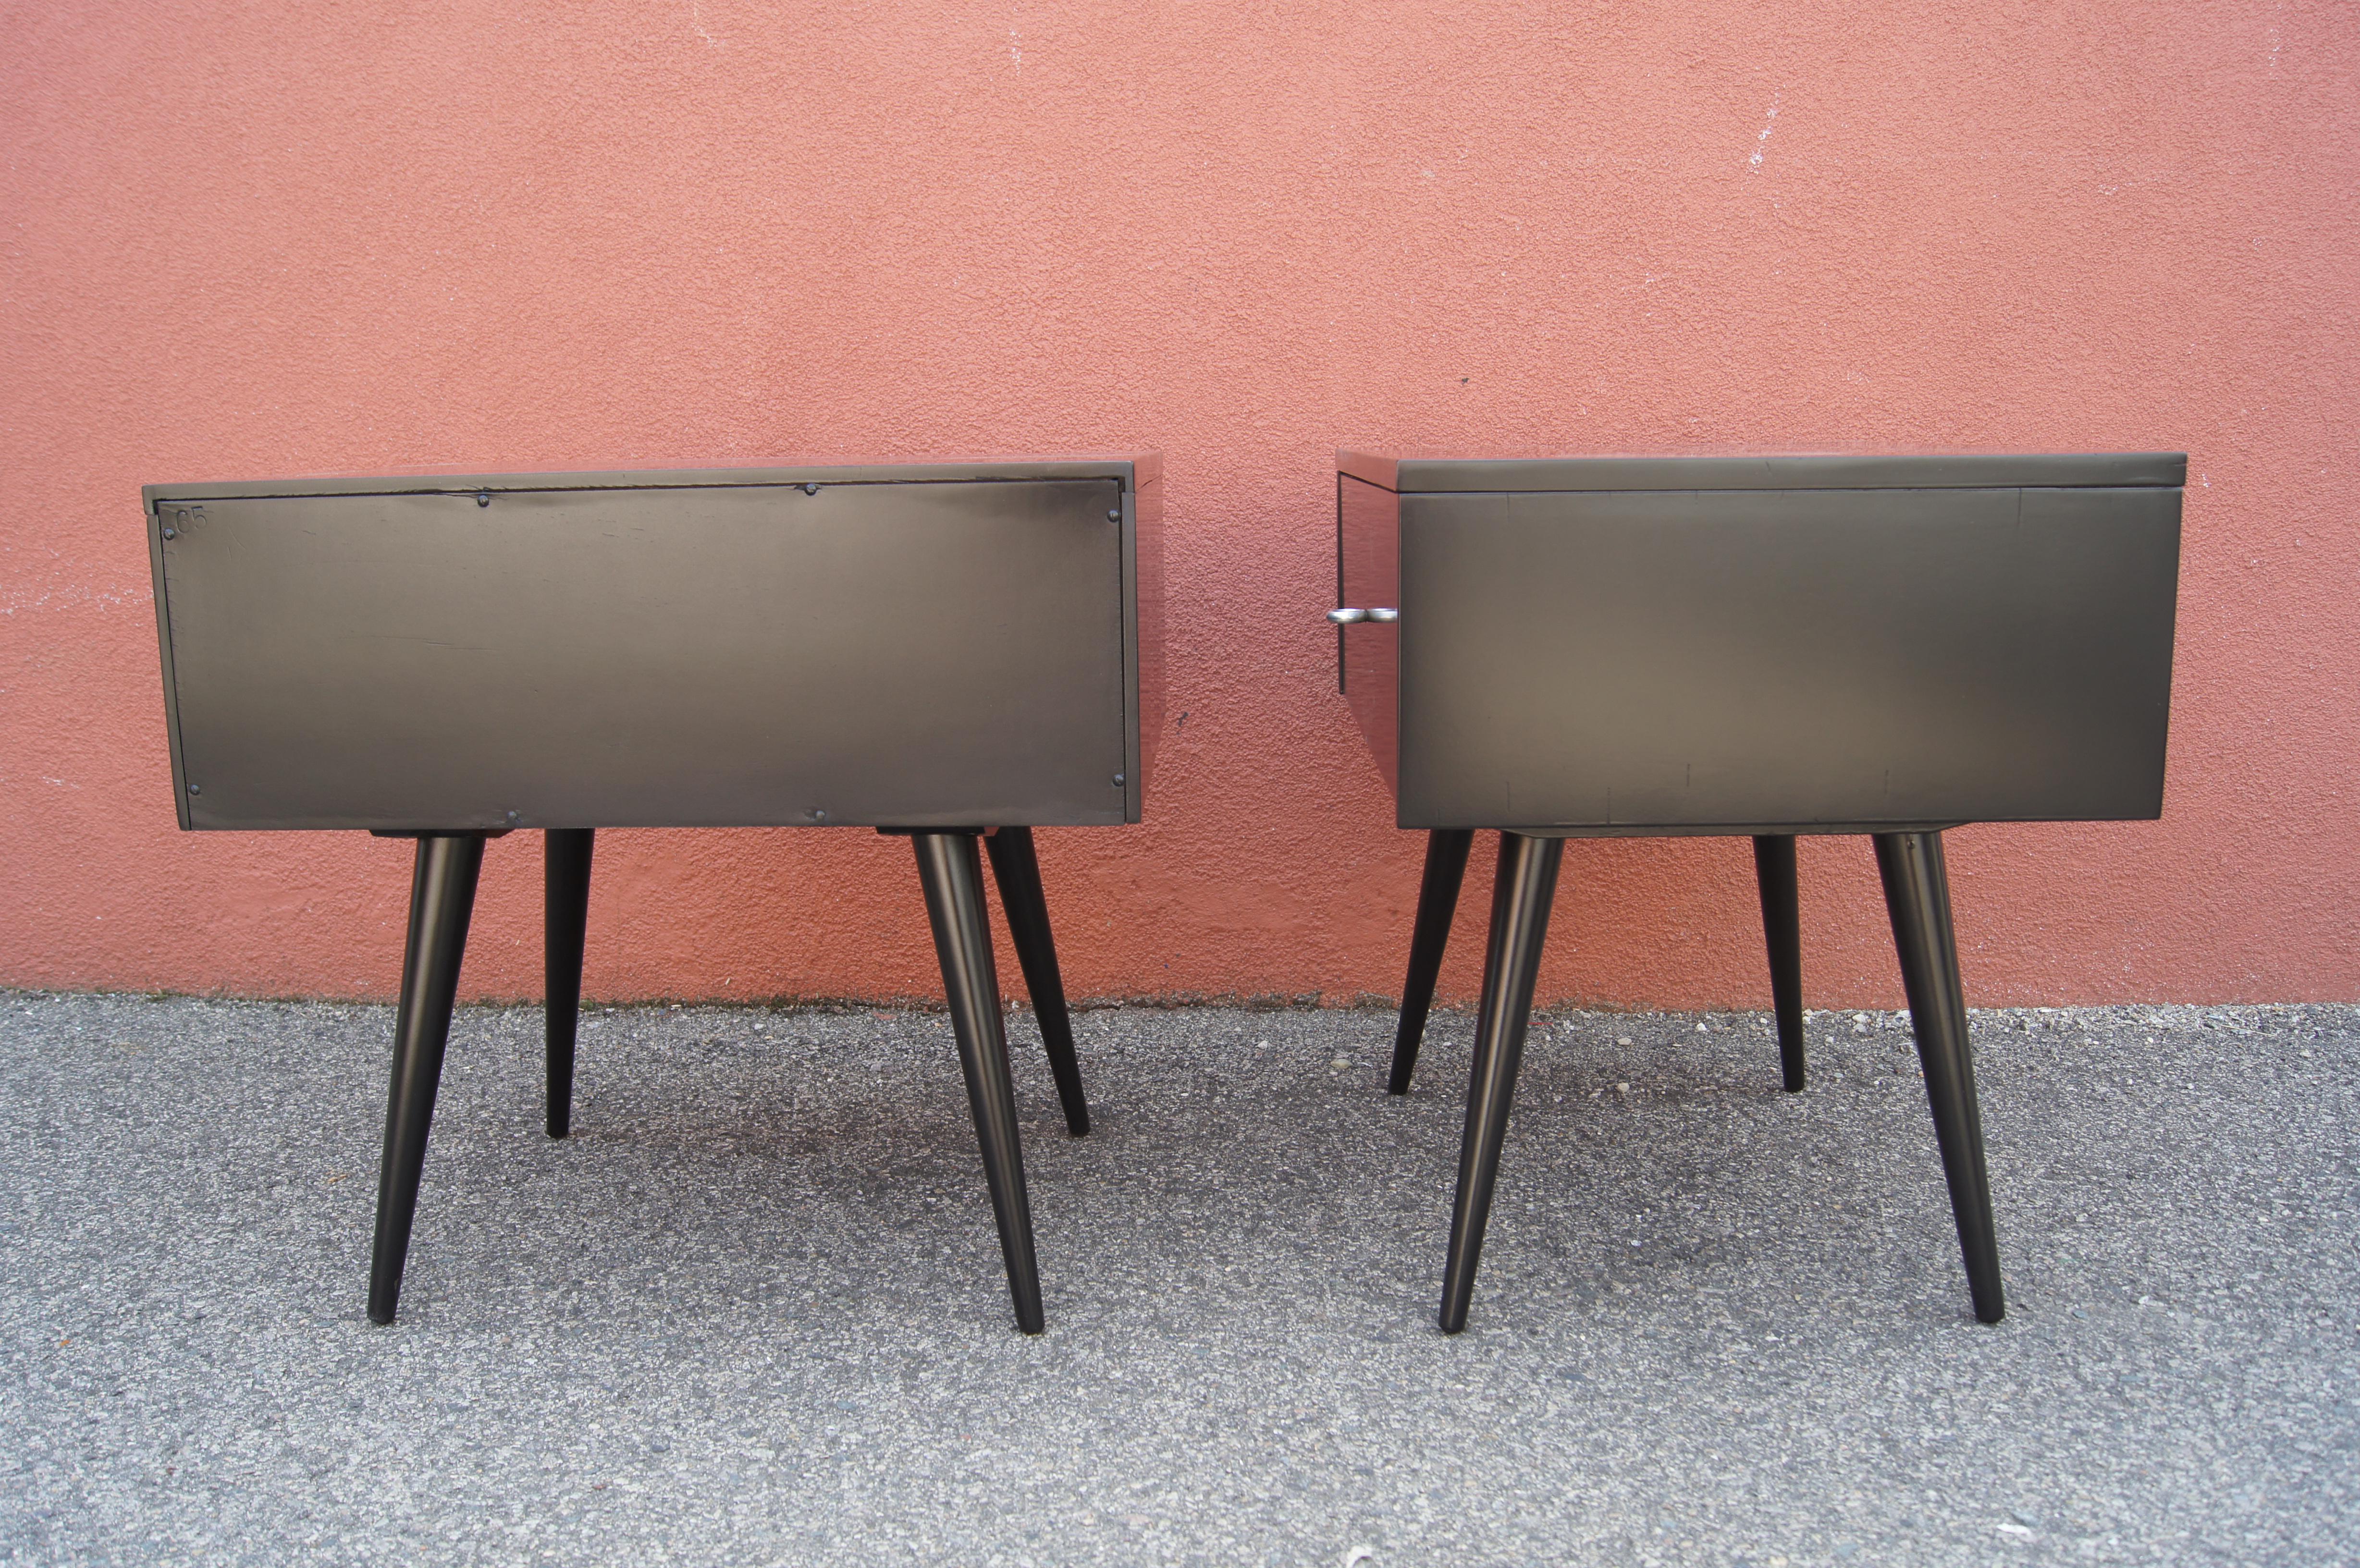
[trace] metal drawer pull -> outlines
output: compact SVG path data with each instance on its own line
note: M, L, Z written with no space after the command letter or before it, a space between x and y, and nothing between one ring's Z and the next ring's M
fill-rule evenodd
M1327 620L1338 626L1366 623L1391 624L1398 621L1399 610L1392 607L1359 608L1347 607L1332 610L1327 614Z

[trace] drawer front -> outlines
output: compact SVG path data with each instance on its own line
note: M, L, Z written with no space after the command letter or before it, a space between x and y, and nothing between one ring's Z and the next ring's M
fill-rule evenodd
M1549 826L1603 831L2156 817L2160 811L2177 578L2180 491L2140 488L1420 494L1402 496L1400 814L1403 826Z
M1400 499L1394 493L1347 475L1338 475L1338 605L1363 608L1400 605ZM1339 680L1349 708L1389 788L1398 790L1398 625L1363 622L1338 627Z
M1125 678L1124 485L1098 480L682 486L446 495L339 495L159 503L167 654L186 823L207 828L1086 823L1123 822L1135 701Z

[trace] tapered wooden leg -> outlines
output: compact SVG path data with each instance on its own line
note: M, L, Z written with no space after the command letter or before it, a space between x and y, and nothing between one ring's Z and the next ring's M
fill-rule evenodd
M545 1023L547 1084L546 1127L549 1137L562 1139L569 1135L588 899L595 833L589 829L549 830L545 835Z
M371 1321L389 1324L395 1316L414 1217L425 1151L484 850L481 834L433 834L418 837L402 987L399 1000L367 1309Z
M1797 1093L1806 1087L1806 1046L1801 993L1798 891L1796 838L1792 835L1755 835L1753 842L1786 1092Z
M1454 1334L1464 1328L1492 1194L1559 868L1564 841L1502 833L1494 887L1480 1016L1476 1034L1466 1123L1440 1314L1442 1331Z
M1875 850L1960 1238L1975 1315L1985 1323L2001 1321L2005 1306L1993 1212L1941 842L1937 832L1875 834Z
M1389 1092L1399 1096L1408 1092L1455 914L1473 836L1472 830L1433 830L1429 833L1389 1082Z
M1004 1255L1018 1327L1027 1334L1043 1332L1043 1313L993 953L983 898L980 859L975 833L914 832L912 835Z
M1002 827L985 840L993 875L1071 1135L1080 1137L1089 1132L1089 1119L1032 831L1027 827Z

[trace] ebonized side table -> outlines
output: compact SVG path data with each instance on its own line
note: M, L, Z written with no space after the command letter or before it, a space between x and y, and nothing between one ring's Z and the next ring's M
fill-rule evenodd
M1502 833L1472 1073L1439 1321L1448 1333L1464 1328L1566 837L1717 834L1753 838L1786 1090L1805 1086L1795 837L1808 833L1872 834L1977 1317L1997 1322L2004 1299L1940 833L1968 822L2154 819L2161 811L2185 457L2178 454L1455 460L1344 452L1338 460L1338 638L1342 690L1396 800L1398 825L1430 834L1389 1087L1406 1093L1475 831Z
M349 829L417 840L367 1312L379 1323L394 1318L485 841L516 830L542 830L546 846L548 1131L567 1136L594 833L608 827L869 826L912 840L1021 1329L1039 1333L1043 1316L978 845L987 846L1072 1132L1088 1127L1031 829L1139 822L1164 686L1160 458L322 480L148 486L146 498L178 817L187 830Z

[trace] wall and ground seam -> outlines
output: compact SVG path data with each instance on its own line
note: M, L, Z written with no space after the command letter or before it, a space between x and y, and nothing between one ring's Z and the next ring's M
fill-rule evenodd
M1489 3L758 5L753 3L11 4L0 25L0 984L386 996L398 978L408 846L349 835L185 835L174 829L138 485L158 480L1162 449L1166 455L1175 681L1145 825L1041 835L1070 986L1078 996L1387 996L1397 990L1421 844L1397 830L1332 680L1331 455L1338 445L1464 452L2183 449L2191 453L2173 735L2160 823L1962 830L1950 836L1963 964L1978 1003L2360 996L2360 551L2351 500L2360 471L2360 12L2325 0L2169 5ZM908 847L858 830L605 834L586 983L604 996L912 996L938 990ZM1571 845L1542 996L1653 1007L1763 1006L1767 995L1743 842ZM1896 1003L1899 992L1866 843L1805 846L1806 980L1815 1005ZM540 846L523 834L492 845L465 987L486 996L538 992ZM1480 955L1479 857L1444 988L1470 996Z

